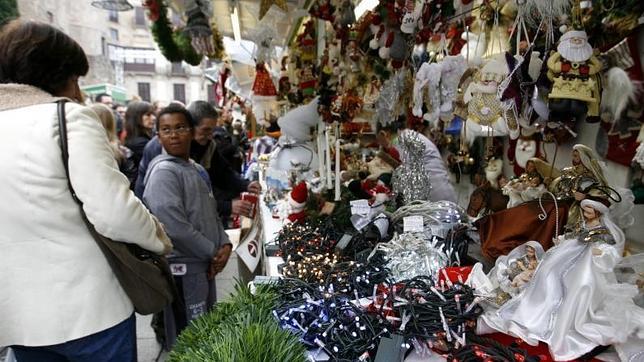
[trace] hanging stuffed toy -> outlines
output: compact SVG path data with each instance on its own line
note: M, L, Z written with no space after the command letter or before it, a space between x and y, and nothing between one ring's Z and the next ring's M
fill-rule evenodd
M439 88L441 76L441 66L437 63L423 63L415 76L413 95L413 107L412 112L415 117L422 117L435 126L438 121L440 110L440 93ZM429 111L423 115L423 106Z
M315 28L315 22L312 20L305 23L304 27L304 31L298 38L298 45L300 52L300 60L303 62L313 62L316 57L316 48L317 44Z
M508 74L508 69L504 59L497 57L489 60L481 70L479 76L478 80L470 84L464 95L464 101L468 106L468 115L464 131L467 142L471 145L476 137L485 136L490 137L503 136L508 134L508 126L504 117L505 113L501 102L497 97L498 86L505 78Z
M470 31L466 31L461 34L461 39L467 42L461 49L460 54L465 57L469 64L475 65L480 64L482 58L487 48L487 42L485 34L478 34Z
M314 68L313 64L309 63L305 63L299 71L298 77L299 81L299 88L302 94L306 98L313 97L315 93L315 89L317 82L314 72Z
M598 153L607 159L629 167L639 145L642 140L640 139L642 126L644 122L644 106L641 101L643 90L640 85L643 79L636 38L636 36L626 38L602 55L604 60L610 68L605 74L601 101L602 121L597 137L596 148Z
M287 68L288 60L289 56L284 56L281 62L280 77L278 83L278 100L285 100L291 90L291 85Z
M557 49L547 60L548 71L548 77L553 83L552 89L549 95L550 122L566 122L572 118L577 122L585 120L587 116L599 116L599 85L595 77L601 69L602 64L598 58L594 56L593 49L589 43L586 32L582 30L570 30L561 36Z
M621 113L620 117L611 122L609 118L601 122L600 129L596 146L598 153L607 159L627 167L631 167L631 161L635 154L641 142L638 137L642 128L644 117L644 105L640 102L631 99ZM599 136L606 138L600 143Z
M263 125L268 126L267 120L272 112L277 98L277 92L270 75L263 62L258 62L256 66L256 74L252 89L253 93L251 97L251 100L253 104L253 112L255 115L258 122Z
M422 13L423 8L422 4L416 4L416 0L405 0L404 14L401 24L400 28L403 33L409 34L413 34L416 30L417 25Z
M448 120L451 115L454 107L453 104L458 95L459 82L467 67L466 59L460 55L455 56L447 56L440 62L441 66L440 93L440 114Z

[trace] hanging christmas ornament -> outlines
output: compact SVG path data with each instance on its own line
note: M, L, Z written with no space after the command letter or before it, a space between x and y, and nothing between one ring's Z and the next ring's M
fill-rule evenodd
M257 62L270 63L275 55L274 41L277 37L274 24L270 24L264 22L254 29L250 35L250 39L256 46L254 54L255 60Z
M405 0L404 14L400 28L403 33L409 34L413 34L416 30L419 20L421 16L423 8L423 2L416 4L417 0Z
M461 36L462 40L466 41L466 44L461 48L460 54L466 59L468 63L472 65L476 65L480 64L482 58L487 48L487 40L485 34L470 32L472 31L464 31Z
M399 98L405 86L405 72L397 72L394 76L385 81L375 104L376 112L375 118L377 122L383 126L386 126L393 122L399 116Z
M508 126L505 118L504 109L500 101L497 97L497 90L499 85L505 78L508 74L508 69L503 56L490 59L481 70L477 81L471 83L465 92L464 101L468 106L468 112L466 124L464 131L467 141L471 145L476 137L485 136L492 137L508 135Z
M277 6L279 8L283 11L286 12L288 11L287 0L260 0L260 6L259 15L258 19L261 20L273 5Z
M550 121L563 123L572 119L578 122L585 120L587 116L599 116L599 84L595 77L601 69L602 63L593 53L593 49L588 42L588 38L584 30L570 30L561 37L556 51L547 59L548 77L553 83L549 97Z
M303 65L298 74L299 84L299 88L302 94L305 98L314 96L317 82L314 72L314 67L311 63L307 63Z
M459 55L455 56L447 56L440 62L441 66L440 95L440 112L444 119L449 120L453 110L453 104L458 94L458 85L461 78L467 68L466 60L462 56Z
M439 88L441 76L441 65L437 63L423 63L416 74L415 78L413 94L413 107L412 112L415 117L422 117L431 123L434 127L438 121L440 110L440 92ZM423 105L427 111L423 115Z
M356 22L355 11L353 4L351 0L343 0L339 8L338 14L340 14L339 21L341 26L346 28L350 26Z
M311 7L308 13L313 17L331 22L333 22L335 18L334 15L335 11L335 7L330 0L316 0Z
M303 62L313 62L316 58L316 48L317 44L315 28L315 22L311 20L304 24L304 31L298 38L298 47L300 54L300 60Z
M207 14L211 14L212 12L209 5L210 3L203 0L190 0L185 3L187 22L184 32L192 39L191 42L192 47L200 54L208 55L214 52L214 48L212 36L213 33L210 24L209 19Z
M277 92L270 75L263 62L258 62L256 65L256 74L252 89L253 93L251 97L251 100L253 104L253 112L258 122L267 126L268 126L268 120L270 115L273 111L277 97Z
M395 30L390 34L393 34L393 40L390 46L391 46L389 56L391 59L391 64L394 69L400 69L403 65L408 56L408 46L406 40L402 34L399 30Z
M285 100L288 95L291 89L291 85L287 68L288 62L288 56L284 56L281 61L280 76L278 83L278 96L279 100Z

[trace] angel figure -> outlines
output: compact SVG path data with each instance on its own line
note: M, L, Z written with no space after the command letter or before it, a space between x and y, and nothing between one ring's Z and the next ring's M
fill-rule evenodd
M500 332L517 336L533 346L540 341L546 343L554 360L574 360L600 346L619 345L633 339L639 339L640 347L644 341L644 310L632 301L638 292L636 285L618 283L613 269L622 258L625 238L623 231L612 221L607 199L587 198L580 203L583 214L583 231L578 235L568 234L559 238L559 243L547 251L522 292L508 301L497 310L489 310L480 318L481 332L488 327Z

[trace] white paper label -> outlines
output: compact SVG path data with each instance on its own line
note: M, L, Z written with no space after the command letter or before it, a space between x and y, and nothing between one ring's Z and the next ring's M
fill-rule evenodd
M350 202L351 209L351 213L355 215L360 215L365 216L369 213L371 208L368 202L369 201L365 199L361 199L359 200L354 200Z
M405 233L410 232L423 232L424 230L423 220L422 216L417 215L413 216L403 217L403 230Z
M380 233L381 237L383 237L384 238L387 233L389 226L389 221L387 217L382 213L381 213L374 219L374 223L378 229Z

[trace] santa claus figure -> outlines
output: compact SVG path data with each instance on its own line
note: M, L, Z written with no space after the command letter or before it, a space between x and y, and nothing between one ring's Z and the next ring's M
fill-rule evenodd
M520 176L525 172L529 160L536 157L538 158L542 156L541 149L541 142L537 133L533 130L522 128L519 139L514 140L510 140L510 146L508 149L508 158L513 164L513 169L515 176Z
M306 217L306 212L305 208L308 197L308 191L306 183L302 181L295 186L291 191L289 195L288 201L289 207L289 214L285 222L290 223L302 222Z
M571 117L578 122L586 119L586 116L599 116L599 86L595 77L601 69L602 65L598 58L593 55L593 50L584 31L576 30L571 30L562 35L556 51L547 60L548 72L548 77L553 83L552 89L549 95L550 121L563 122L569 121Z

